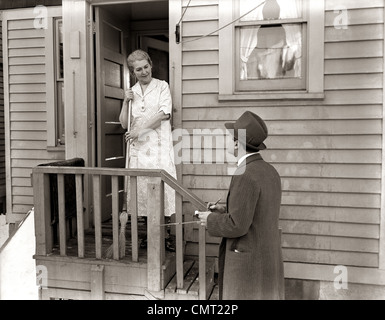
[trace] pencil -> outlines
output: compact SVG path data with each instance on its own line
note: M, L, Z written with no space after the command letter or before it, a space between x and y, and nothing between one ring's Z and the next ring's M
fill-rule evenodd
M214 204L215 205L217 205L221 199L220 197Z

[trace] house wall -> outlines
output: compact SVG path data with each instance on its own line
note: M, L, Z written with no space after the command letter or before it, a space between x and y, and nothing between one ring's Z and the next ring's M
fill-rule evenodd
M32 168L39 164L64 159L65 155L64 149L47 148L47 142L49 122L47 115L54 110L54 105L48 102L48 97L52 92L52 84L49 80L51 76L53 59L52 53L53 49L52 25L48 23L48 29L35 28L34 21L37 14L31 9L3 10L3 39L5 110L6 148L7 223L14 223L21 220L33 206L33 191L31 183ZM61 15L61 7L48 7L48 17Z
M285 278L314 280L332 283L336 276L333 269L337 265L348 266L349 281L355 283L385 284L385 277L381 269L380 239L383 141L383 106L384 0L367 1L325 0L325 68L324 73L325 99L316 101L294 100L218 102L220 68L227 67L219 59L219 48L219 36L215 34L197 41L170 45L170 50L181 50L171 54L173 75L171 83L177 103L174 118L174 127L186 129L191 135L194 129L223 129L224 122L236 120L245 110L251 110L265 119L269 128L270 136L266 142L268 150L262 152L262 156L276 167L282 178L283 194L280 225L283 231L283 251L285 263ZM47 102L47 48L50 42L45 31L33 27L33 9L21 9L16 12L3 12L3 31L5 99L7 187L8 222L19 221L34 205L30 178L31 168L41 163L64 159L64 152L47 149L47 110L51 107ZM205 201L225 200L230 180L227 164L204 164L201 155L198 161L186 163L180 166L182 182ZM183 18L182 29L182 41L201 36L222 26L219 16L219 0L192 1ZM198 230L187 226L186 233L188 242L186 255L197 255ZM348 10L348 29L336 29L333 24L337 14L333 10L340 5ZM207 254L217 256L219 239L208 236ZM180 15L170 18L170 36L179 19ZM182 11L186 8L188 0L180 0ZM193 212L194 208L185 203L185 212Z
M266 142L268 149L261 152L264 159L272 164L281 175L283 191L280 225L283 231L282 242L286 277L332 280L337 276L333 273L335 265L345 265L352 271L350 281L365 281L361 275L379 269L381 207L383 79L384 0L367 1L325 0L325 66L324 75L325 99L318 101L290 100L228 102L218 102L220 68L225 68L218 59L220 47L217 33L197 41L181 43L182 112L180 126L192 133L194 129L222 129L226 121L233 121L247 110L253 111L266 120L270 135ZM188 187L205 201L225 200L230 180L226 164L206 164L198 157L201 163L184 163L182 167L183 184ZM183 17L182 30L182 42L204 35L222 26L219 16L219 0L192 1ZM333 24L338 14L334 10L340 6L347 9L348 19L348 29L336 29ZM197 231L191 226L187 232L190 242L186 250L188 254L197 255ZM218 239L208 237L208 255L217 256ZM382 275L369 280L375 284L384 280ZM183 11L189 1L181 1ZM186 210L192 210L185 204Z
M1 38L2 31L0 23L0 214L7 212L5 208L6 200L6 192L5 161L5 130L4 125L5 121L4 116L4 92L3 85L4 87L3 80L3 58Z
M0 5L0 9L2 10L11 9L23 8L34 7L39 5L42 6L42 5L47 6L59 6L62 4L62 0L13 0L11 1L1 1Z

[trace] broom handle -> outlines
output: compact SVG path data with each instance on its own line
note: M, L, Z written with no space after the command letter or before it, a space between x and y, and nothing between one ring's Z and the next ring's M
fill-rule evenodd
M124 199L122 211L127 211L127 188L128 178L125 174L124 179ZM126 150L126 155L125 166L126 170L129 166L130 150L130 141L127 141ZM131 116L132 102L130 99L128 107L128 118L127 131L131 130L130 129L131 123Z

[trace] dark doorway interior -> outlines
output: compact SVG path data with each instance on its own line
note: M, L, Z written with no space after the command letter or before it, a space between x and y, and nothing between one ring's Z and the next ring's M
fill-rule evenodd
M123 136L124 132L119 122L119 116L125 90L134 84L135 79L129 78L126 60L128 53L140 48L148 52L153 62L153 77L169 82L169 45L168 16L168 1L162 1L137 2L125 4L101 5L94 8L94 18L96 27L95 42L95 124L95 161L97 167L124 167L126 154ZM102 205L102 215L104 221L111 217L111 182L107 179L102 178L101 191L103 196Z

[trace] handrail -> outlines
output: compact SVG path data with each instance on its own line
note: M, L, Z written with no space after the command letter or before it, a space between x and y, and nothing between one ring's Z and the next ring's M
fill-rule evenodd
M206 204L193 193L181 185L177 180L164 170L160 169L137 169L115 168L85 167L51 166L39 166L33 168L33 174L39 175L46 174L57 174L62 176L67 174L76 175L90 175L99 176L104 175L109 176L150 177L160 178L160 180L170 186L180 196L191 203L198 211L206 210ZM205 271L206 259L205 237L206 231L205 226L199 225L199 274L200 284L199 293L201 299L206 299L206 273ZM183 273L182 228L182 224L176 226L177 246L176 254L177 264L177 288L183 288ZM182 222L182 215L176 214L176 222Z
M77 167L55 166L41 166L39 167L34 167L33 172L37 173L58 174L56 173L65 174L86 174L109 175L132 176L157 177L161 178L165 182L171 187L178 193L184 197L197 207L198 210L206 210L206 205L204 201L203 201L190 191L184 187L180 185L180 183L166 171L162 169L137 169L115 168L84 167Z
M161 169L160 175L161 179L171 187L178 193L184 197L185 197L200 210L206 210L206 205L204 201L203 201L194 194L179 184L179 182L173 177L165 171Z

